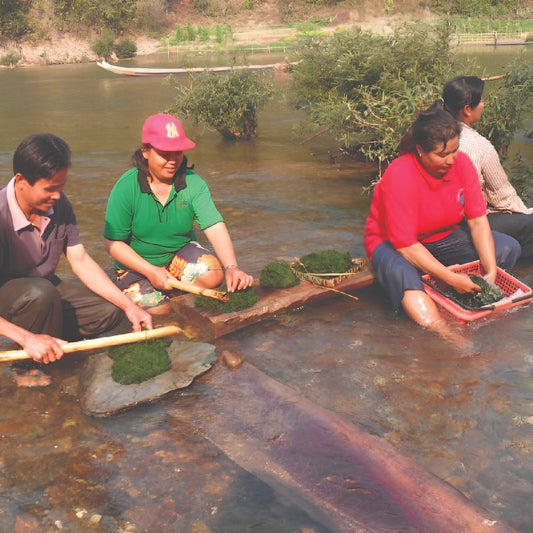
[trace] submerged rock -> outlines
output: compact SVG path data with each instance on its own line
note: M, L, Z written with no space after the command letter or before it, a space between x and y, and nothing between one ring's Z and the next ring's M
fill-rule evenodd
M186 387L191 384L194 378L207 372L217 360L214 346L208 343L186 342L175 342L168 347L168 353L171 363L170 369L163 373L139 384L123 385L115 382L111 376L113 361L106 352L96 354L88 359L80 374L80 405L83 412L88 415L100 417L105 417L137 405L154 401L174 390Z

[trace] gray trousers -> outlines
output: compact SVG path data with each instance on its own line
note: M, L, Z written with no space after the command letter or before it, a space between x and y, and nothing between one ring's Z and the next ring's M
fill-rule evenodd
M520 243L522 250L520 258L530 260L533 258L533 214L509 213L500 212L496 213L488 213L488 219L492 230L512 236Z
M56 286L45 278L28 277L12 279L0 287L0 315L7 320L34 333L51 335L70 341L74 341L97 336L116 327L124 318L123 311L91 291L80 281L62 281Z

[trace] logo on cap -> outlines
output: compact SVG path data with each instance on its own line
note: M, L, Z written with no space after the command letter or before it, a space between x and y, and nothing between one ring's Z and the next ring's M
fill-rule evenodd
M179 133L178 131L175 123L168 123L166 124L167 136L169 138L175 138L179 137Z

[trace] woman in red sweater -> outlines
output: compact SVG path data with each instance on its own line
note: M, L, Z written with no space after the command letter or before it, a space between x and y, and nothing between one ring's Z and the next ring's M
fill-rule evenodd
M410 129L401 140L399 157L391 163L376 186L365 229L365 249L376 271L378 281L388 292L395 310L403 307L407 314L418 323L433 329L439 329L442 319L435 304L424 290L420 274L426 273L443 281L461 293L470 293L480 289L466 274L452 272L447 266L480 259L486 280L495 282L497 266L510 271L520 255L520 244L512 237L491 231L486 214L486 204L482 194L476 171L468 156L458 150L461 125L437 101L427 110L419 113Z

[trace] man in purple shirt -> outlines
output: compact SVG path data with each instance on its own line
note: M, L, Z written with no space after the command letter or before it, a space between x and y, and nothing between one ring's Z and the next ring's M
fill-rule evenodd
M71 151L66 142L52 134L29 135L17 148L13 158L14 177L0 192L0 335L18 343L36 362L47 363L60 359L63 354L62 345L67 341L96 336L117 326L126 315L135 330L152 329L151 315L136 305L118 289L101 268L89 255L81 242L72 206L63 191L71 163ZM55 273L58 262L63 253L80 281L62 281Z

